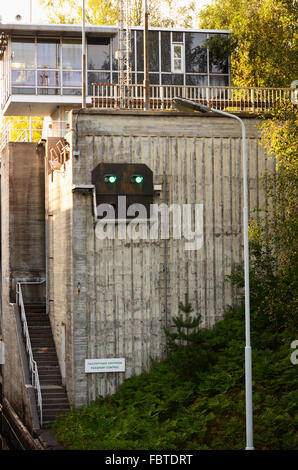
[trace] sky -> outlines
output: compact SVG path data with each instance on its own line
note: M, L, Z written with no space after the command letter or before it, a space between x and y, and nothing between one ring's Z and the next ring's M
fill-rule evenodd
M46 15L42 8L40 7L39 0L0 0L0 17L2 18L2 22L5 23L16 22L16 15L21 15L22 17L21 23L30 23L30 4L32 1L32 23L47 23ZM198 9L211 2L211 0L196 0L196 2ZM179 0L180 4L183 5L187 4L189 2L186 0ZM82 0L78 0L78 4L79 2Z

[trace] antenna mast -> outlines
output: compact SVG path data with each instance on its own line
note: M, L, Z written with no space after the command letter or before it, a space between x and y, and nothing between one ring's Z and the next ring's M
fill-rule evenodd
M120 16L119 39L118 67L119 73L120 97L120 106L121 108L125 106L125 102L127 102L131 96L131 78L132 76L130 56L131 54L131 0L120 0Z

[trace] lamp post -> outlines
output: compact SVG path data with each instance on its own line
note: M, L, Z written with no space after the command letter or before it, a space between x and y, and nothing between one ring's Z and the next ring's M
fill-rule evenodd
M250 332L250 309L249 276L249 256L248 233L248 198L247 175L247 156L246 133L244 122L236 115L219 110L188 100L181 98L174 98L173 103L174 107L182 111L200 111L205 113L209 111L237 120L240 123L242 132L242 148L243 170L243 197L244 201L243 210L243 225L244 247L244 273L245 295L245 337L246 341L245 346L245 380L246 414L246 450L254 450L253 443L253 421L252 398L252 364L251 355Z
M85 0L82 0L82 108L86 108L86 45L85 26Z

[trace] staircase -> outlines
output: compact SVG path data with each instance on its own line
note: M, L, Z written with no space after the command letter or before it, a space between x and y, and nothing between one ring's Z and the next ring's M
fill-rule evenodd
M41 388L42 400L42 408L43 420L42 425L47 426L54 422L58 415L64 414L70 410L69 403L65 389L62 384L62 379L55 346L54 342L49 318L46 312L46 308L45 304L24 304L33 356L37 364L39 379Z

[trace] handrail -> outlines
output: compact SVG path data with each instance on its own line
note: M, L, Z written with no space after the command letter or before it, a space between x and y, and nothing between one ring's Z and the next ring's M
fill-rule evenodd
M42 397L40 384L38 371L37 364L33 357L32 349L27 321L26 316L21 285L24 284L41 284L45 282L45 280L33 282L34 281L27 281L17 282L17 303L21 310L21 318L23 326L23 331L25 339L26 345L26 350L28 354L29 360L29 369L31 372L31 378L32 384L35 388L37 392L37 398L38 406L40 414L40 425L42 426L43 417L42 414Z
M267 112L273 109L278 103L289 101L291 88L255 87L215 86L167 85L150 85L150 110L172 109L172 100L176 97L181 97L214 107L216 109L237 112L249 112L254 113ZM94 108L99 108L108 109L121 107L125 109L142 109L144 106L144 87L140 84L136 84L126 85L122 91L118 84L104 83L92 83L93 89L92 103ZM124 93L124 97L120 96L120 93Z

